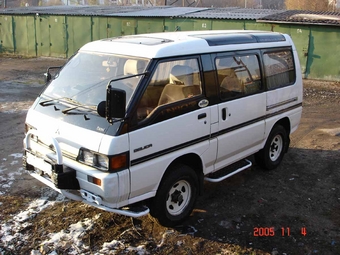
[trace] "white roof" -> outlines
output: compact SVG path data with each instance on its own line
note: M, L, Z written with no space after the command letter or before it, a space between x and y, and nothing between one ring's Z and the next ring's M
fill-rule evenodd
M153 33L118 37L105 39L88 43L81 48L80 51L86 51L104 53L124 55L146 58L157 58L173 56L179 56L203 53L216 52L230 50L234 50L271 47L274 45L278 47L292 45L292 41L288 35L271 32L243 30L214 30L210 31L198 31L176 32ZM262 38L257 41L256 38ZM256 41L249 42L253 39Z

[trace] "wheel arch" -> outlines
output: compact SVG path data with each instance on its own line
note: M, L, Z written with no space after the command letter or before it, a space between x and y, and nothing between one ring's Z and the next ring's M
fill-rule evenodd
M176 165L181 164L186 165L193 169L196 174L198 178L199 183L199 187L198 187L200 196L203 192L203 185L204 179L203 168L203 164L202 160L200 156L194 153L187 153L189 154L182 155L173 160L169 165L163 175L161 182L162 182L165 177L169 174L171 173L171 169Z
M289 134L290 134L291 129L291 125L290 121L288 117L285 117L281 119L276 122L273 127L277 125L281 125L282 126L286 129L288 135Z
M280 125L281 126L286 130L287 134L287 140L288 144L285 147L285 152L287 152L289 147L290 141L291 124L289 118L287 117L285 117L279 120L274 124L272 129L276 126Z

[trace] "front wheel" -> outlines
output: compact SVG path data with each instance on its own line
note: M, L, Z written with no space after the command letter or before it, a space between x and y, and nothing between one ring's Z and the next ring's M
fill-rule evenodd
M158 221L161 225L170 227L178 225L184 221L191 213L194 207L198 193L198 178L193 169L185 165L178 165L168 170L171 171L164 176L156 195L152 202L151 211L151 215L158 219Z
M268 137L264 148L255 154L255 159L258 165L268 170L271 170L277 167L281 162L286 151L289 141L288 135L286 129L282 126L277 124L272 130Z

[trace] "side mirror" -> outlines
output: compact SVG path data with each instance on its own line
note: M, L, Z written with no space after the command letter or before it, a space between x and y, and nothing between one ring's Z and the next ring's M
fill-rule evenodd
M45 79L45 83L48 83L52 78L51 74L49 72L45 72L47 73L44 73Z
M112 88L111 85L108 85L107 90L105 115L108 122L112 123L114 118L115 119L122 119L125 117L126 111L126 92L123 90L115 88Z
M52 78L52 74L51 76L50 70L55 70L57 71L53 71L53 76L56 76L57 72L61 69L61 66L57 66L59 67L50 67L48 68L46 73L44 73L45 78L45 82L48 83Z

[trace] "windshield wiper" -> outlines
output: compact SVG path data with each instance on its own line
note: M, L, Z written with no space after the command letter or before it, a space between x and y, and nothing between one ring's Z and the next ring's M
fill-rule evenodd
M70 111L78 108L81 107L88 109L95 110L90 107L96 107L94 106L86 106L70 98L65 97L61 97L61 98L50 99L43 101L39 103L42 106L47 106L55 104L55 101L66 100L76 104L78 104L78 105L64 109L63 111L62 109L62 113L66 114Z
M78 108L82 107L86 109L88 109L92 111L96 110L92 108L97 107L95 106L90 106L82 105L78 105L76 106L67 108L63 110L62 111L63 114L66 114L71 111Z
M55 103L51 103L49 102L57 101L61 99L64 99L62 98L57 98L53 99L50 99L43 101L39 103L41 106L47 106L52 105Z
M59 97L61 98L48 99L39 103L41 106L45 106L54 105L55 103L56 102L52 103L50 102L56 101L65 100L69 101L73 103L79 104L81 104L76 101L70 98L66 97Z

